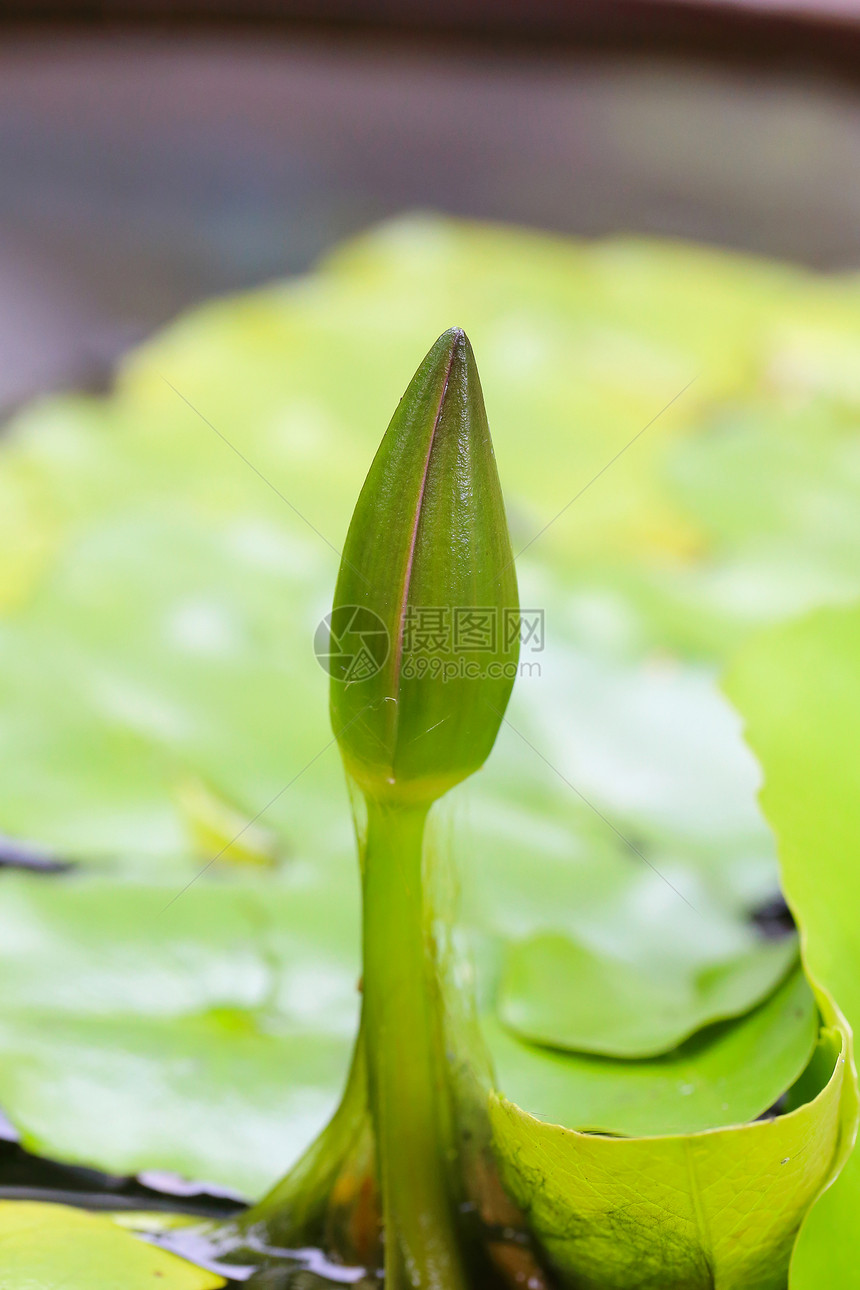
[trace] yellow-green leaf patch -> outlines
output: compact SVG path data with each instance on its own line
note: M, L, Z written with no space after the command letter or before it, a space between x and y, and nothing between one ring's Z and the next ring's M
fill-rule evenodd
M110 1218L64 1206L44 1203L0 1201L0 1262L3 1290L196 1290L215 1290L225 1284L222 1277L197 1267L152 1244L138 1239L112 1222Z
M837 1029L823 1031L818 1055L827 1080L819 1094L784 1116L694 1135L611 1139L541 1122L498 1094L491 1095L490 1109L495 1149L504 1181L523 1210L533 1234L563 1286L584 1290L783 1290L793 1242L805 1212L827 1180L838 1152L846 1068L844 1043Z
M826 610L755 638L738 656L729 674L726 688L747 722L747 737L760 759L764 776L762 804L776 834L786 894L801 927L804 959L810 978L830 991L856 1033L860 1025L860 748L860 607ZM857 1278L857 1218L860 1213L860 1157L855 1150L838 1180L813 1208L799 1239L791 1274L791 1290L817 1290L821 1286L851 1286Z

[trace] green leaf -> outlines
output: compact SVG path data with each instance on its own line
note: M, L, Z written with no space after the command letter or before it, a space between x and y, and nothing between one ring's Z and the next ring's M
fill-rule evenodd
M860 825L860 763L856 754L860 723L860 608L825 611L756 638L738 655L725 686L746 720L748 739L760 759L764 775L762 804L777 836L786 895L801 928L804 962L811 978L832 993L856 1033L860 1026L860 937L856 916L860 895L860 871L857 864L857 838ZM855 1150L840 1178L815 1206L803 1228L792 1263L791 1290L809 1290L822 1285L850 1285L856 1276L856 1225L860 1199L860 1157Z
M709 1024L744 1014L773 992L797 958L794 938L778 942L762 941L737 956L717 962L697 961L690 956L678 964L668 954L653 963L612 958L559 933L546 932L508 947L498 998L499 1015L504 1024L522 1038L538 1045L621 1058L642 1058L666 1053Z
M698 1135L611 1139L542 1123L499 1095L491 1097L490 1110L496 1152L505 1184L524 1211L531 1230L563 1285L582 1290L769 1290L783 1290L793 1241L805 1212L829 1176L839 1146L841 1101L847 1067L839 1030L823 1031L818 1056L826 1084L818 1094L784 1116Z
M625 1061L553 1051L523 1043L488 1016L481 1023L496 1069L496 1085L508 1097L541 1119L585 1130L631 1135L690 1133L756 1118L767 1111L802 1073L816 1045L819 1018L809 987L798 970L767 1001L742 1019L706 1030L666 1055L651 1061Z
M4 1290L117 1290L150 1290L157 1285L160 1290L212 1290L225 1284L223 1278L201 1269L126 1232L108 1218L61 1205L0 1201L0 1240Z

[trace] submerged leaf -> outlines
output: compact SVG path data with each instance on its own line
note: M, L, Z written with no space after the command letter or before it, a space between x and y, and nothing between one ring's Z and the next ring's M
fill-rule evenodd
M250 818L251 812L243 812L198 778L186 776L177 785L175 795L188 829L189 837L194 852L206 865L218 862L226 864L265 866L276 864L283 854L282 844L274 831Z
M715 1022L742 1015L770 995L798 958L795 938L760 943L725 961L698 962L690 956L680 964L670 961L625 961L598 953L566 936L548 931L508 947L497 1006L501 1021L524 1040L549 1047L623 1058L643 1058L669 1052L696 1031Z
M632 1135L694 1132L755 1118L766 1112L801 1074L815 1049L819 1023L814 998L801 972L797 970L765 1003L741 1019L704 1030L673 1051L653 1060L632 1061L554 1051L522 1042L489 1018L482 1023L495 1066L499 1090L541 1119L585 1130Z

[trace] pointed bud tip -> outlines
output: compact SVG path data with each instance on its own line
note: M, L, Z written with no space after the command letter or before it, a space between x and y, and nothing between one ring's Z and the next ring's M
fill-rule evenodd
M452 359L458 349L471 349L470 343L464 329L460 327L451 327L440 335L430 352L445 355Z

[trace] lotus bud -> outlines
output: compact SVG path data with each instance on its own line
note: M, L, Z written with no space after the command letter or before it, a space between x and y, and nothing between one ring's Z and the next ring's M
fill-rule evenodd
M504 507L478 373L470 343L462 329L451 329L437 340L417 370L392 419L362 488L346 539L330 623L331 714L346 766L363 790L380 800L429 803L480 767L494 744L517 670L520 629L516 578Z

